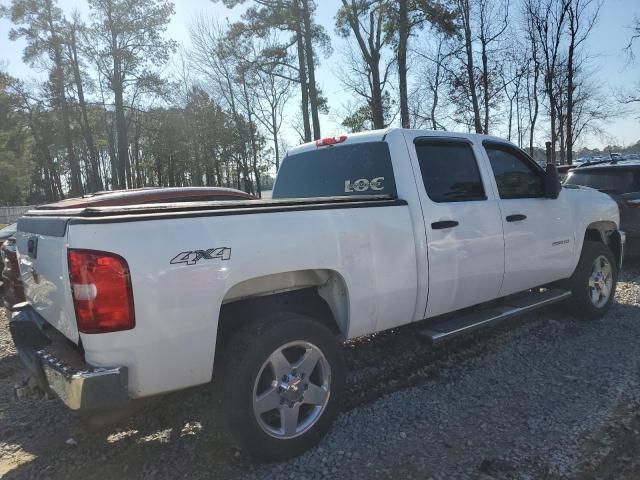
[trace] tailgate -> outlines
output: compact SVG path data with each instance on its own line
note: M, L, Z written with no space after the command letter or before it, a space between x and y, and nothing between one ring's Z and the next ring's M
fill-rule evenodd
M23 217L18 222L18 232L16 236L19 263L21 276L24 286L26 299L45 320L72 341L78 343L79 337L71 295L68 271L67 254L67 231L66 227L67 219L63 218L29 217Z

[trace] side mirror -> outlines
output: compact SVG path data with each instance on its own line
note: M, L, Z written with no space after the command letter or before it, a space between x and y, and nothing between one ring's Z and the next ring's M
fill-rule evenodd
M554 199L558 198L562 187L557 169L555 164L551 163L547 163L544 178L544 192L546 198Z

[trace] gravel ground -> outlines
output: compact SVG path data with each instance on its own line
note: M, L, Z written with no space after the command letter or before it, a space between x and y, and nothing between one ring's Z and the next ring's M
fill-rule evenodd
M6 312L0 312L0 478L151 478L282 479L345 478L465 478L489 480L493 478L607 478L640 479L640 346L640 262L635 262L623 275L617 291L617 302L606 317L596 322L582 322L566 316L559 308L550 308L434 350L416 339L416 325L360 339L345 346L350 371L347 406L328 436L317 448L290 462L271 465L255 465L232 445L210 387L198 387L133 406L126 419L111 419L111 425L99 427L95 421L65 409L58 401L32 397L15 401L12 388L24 378L8 332Z

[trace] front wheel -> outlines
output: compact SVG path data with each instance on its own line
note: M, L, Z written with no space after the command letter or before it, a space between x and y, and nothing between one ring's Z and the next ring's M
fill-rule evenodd
M602 317L608 310L614 298L617 282L617 268L614 256L607 246L599 242L585 241L580 259L573 276L567 281L567 287L572 291L572 296L569 300L569 306L572 313L579 319L594 319Z
M256 322L234 334L225 347L222 378L223 405L233 434L240 445L254 457L267 461L281 461L300 454L315 445L325 435L338 413L344 388L345 366L340 343L333 333L321 323L310 318L295 314L279 314Z

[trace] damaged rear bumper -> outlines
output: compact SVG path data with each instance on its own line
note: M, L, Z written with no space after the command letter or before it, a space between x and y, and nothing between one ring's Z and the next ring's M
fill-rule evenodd
M86 363L79 349L45 321L31 306L25 303L13 307L14 312L10 321L10 330L19 355L24 365L43 390L53 392L72 410L88 410L116 408L128 403L128 377L126 367L119 366L108 368L94 367Z

